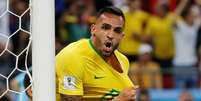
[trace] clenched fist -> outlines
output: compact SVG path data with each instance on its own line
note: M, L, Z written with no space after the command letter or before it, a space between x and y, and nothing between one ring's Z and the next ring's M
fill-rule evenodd
M117 97L112 100L113 101L134 101L136 99L136 95L138 94L136 94L139 87L137 86L134 87L126 88L120 92L120 93Z

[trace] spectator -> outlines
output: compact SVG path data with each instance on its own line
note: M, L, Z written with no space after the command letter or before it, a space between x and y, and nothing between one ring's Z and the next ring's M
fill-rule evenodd
M179 97L179 101L193 101L192 95L188 92L187 91L183 91L180 95Z
M119 8L123 10L123 12L126 8L127 9L126 1L128 0L110 0L113 2L114 6Z
M197 36L196 42L197 40L196 44L196 48L198 56L199 56L199 51L201 47L201 25L198 31Z
M82 18L85 13L85 12L88 8L87 7L82 0L74 0L70 2L68 3L70 3L68 9L66 9L64 13L63 13L59 22L59 25L58 38L63 41L67 44L73 42L82 38L85 38L89 36L89 32L88 28L89 26L85 23L84 22Z
M153 54L154 52L154 60L158 62L162 68L162 71L166 72L163 75L163 87L165 88L169 88L173 87L173 81L172 74L169 73L170 70L171 72L172 62L175 53L174 50L175 46L173 33L174 29L173 28L178 15L180 15L180 14L187 2L187 0L185 0L181 2L180 3L176 9L173 13L169 11L168 4L166 4L166 2L158 4L157 7L157 15L153 16L149 19L148 24L146 28L146 35L150 37L149 42L150 40L153 45L154 49Z
M191 6L186 6L182 13L181 12L182 19L178 20L177 19L176 25L175 40L176 48L176 52L174 60L175 74L175 81L176 87L182 88L183 87L187 86L192 88L197 86L198 79L197 76L197 71L195 67L197 62L196 50L195 45L196 47L196 42L197 32L200 25L200 23L196 22L195 21L196 17L193 8L193 6L189 5Z
M197 50L198 61L199 73L199 78L200 76L199 80L200 78L199 84L200 82L200 88L201 86L201 27L200 25L199 30L197 34L196 51ZM201 16L201 0L195 0L195 4L193 5L195 10L197 11L196 16L197 14L197 20L195 21L200 21L201 19L200 20Z
M31 84L30 80L31 81L27 73L22 72L22 73L19 74L13 78L10 82L11 86L10 84L10 89L16 91L20 92L21 91L25 91L23 90L27 89L25 93L21 93L23 94L17 96L15 95L11 95L12 99L15 99L15 101L21 101L22 98L23 100L24 101L30 101L29 99L32 97L29 95L27 95L33 92L30 92L31 88ZM31 74L32 72L31 68L30 67L29 73Z
M148 90L144 89L142 89L141 91L140 89L138 100L136 101L151 101L150 98L150 96Z
M198 77L199 75L199 86L201 89L201 46L198 51L199 60L198 65L199 73Z
M130 62L137 60L138 52L140 45L142 42L142 38L145 25L146 22L149 16L148 13L144 12L141 8L141 0L127 0L127 4L129 8L127 12L125 12L125 14L126 22L124 31L125 35L121 43L120 42L119 50L127 56Z
M162 88L162 81L159 65L156 63L152 61L151 56L152 47L151 46L146 44L142 44L140 48L139 47L139 52L140 54L137 62L131 63L131 67L130 70L129 75L134 84L139 84L140 88L146 89L153 88Z
M197 41L197 46L196 44L197 48L197 55L199 60L198 61L199 77L199 83L201 88L201 25L198 32Z
M172 63L171 62L174 55L174 47L173 32L173 28L172 30L173 24L173 19L172 15L168 13L168 6L164 4L165 5L159 5L158 8L158 16L155 16L151 17L148 23L147 30L146 28L146 33L150 35L153 42L154 48L154 58L159 62L162 67L170 67ZM165 53L167 54L164 54Z

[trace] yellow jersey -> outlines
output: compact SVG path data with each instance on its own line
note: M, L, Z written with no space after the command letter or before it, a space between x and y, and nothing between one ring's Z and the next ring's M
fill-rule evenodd
M126 12L125 15L126 22L125 23L125 27L124 31L125 35L121 42L119 46L119 50L126 55L138 55L139 46L141 45L141 41L134 39L134 34L141 36L142 36L144 32L142 31L144 31L145 23L148 19L149 16L148 13L141 11L134 11L136 12L131 13L133 12Z
M146 29L146 33L150 35L153 39L154 49L154 54L157 58L162 59L166 59L173 58L174 54L174 40L173 33L174 35L173 30L174 32L173 26L175 21L175 17L176 17L174 14L170 13L164 18L162 18L155 16L154 16L150 18Z
M89 39L83 39L76 42L72 43L59 52L57 56L56 57L56 67L57 89L57 95L61 94L72 95L79 95L83 96L84 100L85 101L99 101L102 99L111 99L116 96L117 96L119 92L125 88L132 87L134 86L128 76L129 63L126 57L117 50L113 51L118 60L120 64L123 71L123 73L120 73L111 67L96 51L92 44L91 40ZM59 99L59 96L57 96L57 99Z
M131 63L131 66L129 71L129 75L132 81L139 85L141 89L142 88L144 89L157 88L162 88L162 77L159 64L158 64L154 62L150 61L151 62L145 63L143 65L137 62L135 62Z

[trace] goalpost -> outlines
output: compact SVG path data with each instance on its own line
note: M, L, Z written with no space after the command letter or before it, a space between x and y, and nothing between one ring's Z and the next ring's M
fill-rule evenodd
M54 101L56 100L55 95L56 95L55 84L55 50L55 26L54 5L54 0L32 0L31 7L32 5L31 19L32 29L31 27L32 33L32 56L33 68L32 66L33 72L33 100L36 101Z

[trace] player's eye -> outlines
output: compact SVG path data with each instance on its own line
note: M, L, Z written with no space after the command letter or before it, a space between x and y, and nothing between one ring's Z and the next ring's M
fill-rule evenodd
M115 33L119 33L119 34L123 32L123 28L119 27L116 27L114 30Z
M108 30L112 28L113 27L109 24L104 23L103 25L102 23L101 29L106 30Z

